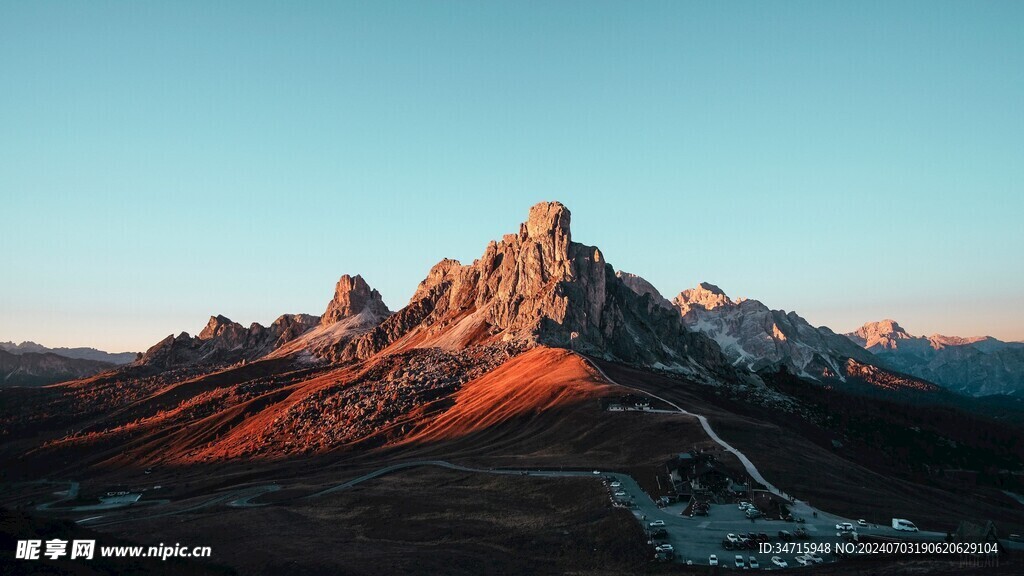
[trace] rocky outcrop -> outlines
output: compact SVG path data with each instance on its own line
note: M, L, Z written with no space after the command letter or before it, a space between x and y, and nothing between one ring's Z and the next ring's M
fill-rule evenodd
M137 361L138 365L164 370L178 368L200 366L216 366L257 359L293 340L319 324L319 317L303 314L287 314L279 317L269 326L265 327L255 322L247 328L221 315L211 317L201 332L195 338L184 332L176 336L171 335L152 347Z
M350 276L346 274L341 277L337 283L334 296L320 320L318 326L274 350L268 357L295 356L314 361L337 359L341 357L343 348L354 338L374 328L391 315L391 311L387 307L378 291L371 288L361 276Z
M967 338L937 334L927 337L911 335L892 319L866 324L854 332L845 335L852 341L872 352L884 366L936 383L955 392L976 396L1003 394L1024 394L1024 343L1004 342L991 337L975 337Z
M384 303L379 292L371 288L360 275L350 276L346 274L341 277L337 283L334 297L321 317L320 324L325 325L330 325L361 313L366 312L383 318L390 315L390 311Z
M703 336L686 330L677 313L664 307L653 298L636 294L614 271L598 248L572 242L570 210L558 202L545 202L533 206L517 234L509 234L487 246L482 256L469 265L446 259L434 266L418 287L410 303L365 335L351 341L339 359L364 358L390 347L396 349L430 346L455 349L475 344L509 341L569 348L627 362L684 369L728 370L728 363L715 344Z
M697 287L681 292L673 301L684 323L690 328L705 334L716 342L733 364L753 370L776 370L784 366L790 373L819 380L844 378L848 359L852 358L866 364L873 363L872 355L826 327L814 327L796 313L770 309L757 300L740 299L732 300L716 285L701 282Z

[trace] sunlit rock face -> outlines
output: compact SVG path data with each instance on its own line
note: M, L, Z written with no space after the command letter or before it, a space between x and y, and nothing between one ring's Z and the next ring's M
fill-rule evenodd
M377 290L371 288L360 275L352 276L346 274L341 277L336 286L334 297L319 321L323 325L330 325L365 311L382 319L391 313L384 303L380 294Z
M598 248L572 242L570 211L559 202L543 202L533 206L518 232L489 243L480 258L467 265L446 258L433 267L418 287L409 305L348 346L342 358L364 358L399 342L456 348L475 343L512 341L570 348L601 356L650 365L700 366L705 369L728 369L728 363L715 344L703 336L686 330L677 314L655 296L635 293L614 271Z
M724 353L734 365L754 370L785 368L792 373L816 379L843 378L847 359L852 358L870 364L872 355L826 327L814 327L796 313L770 309L757 300L740 299L732 300L718 287L709 283L702 283L694 288L682 291L672 302L687 327L705 334L719 345Z

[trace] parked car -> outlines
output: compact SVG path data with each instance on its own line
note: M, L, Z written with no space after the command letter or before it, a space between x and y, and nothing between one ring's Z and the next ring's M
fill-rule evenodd
M664 552L673 552L674 550L673 546L670 544L667 543L656 546L655 550L657 551Z
M908 520L904 519L892 518L892 528L902 531L908 531L917 532L918 529L914 523Z
M621 486L621 482L615 481L614 481L610 483L610 487L615 488L620 488Z
M772 564L779 568L787 568L788 564L785 560L778 556L773 556L771 559Z
M744 568L745 566L745 561L743 555L739 554L738 553L735 557L735 566L738 568Z
M809 561L815 564L823 564L823 559L815 553L809 553L804 555Z
M864 519L858 519L857 522L858 525L862 527L867 527L868 525L867 521Z
M846 523L839 523L835 525L835 529L839 531L852 531L855 529L852 523L844 522Z
M795 537L801 539L809 539L810 537L808 533L805 529L801 528L795 531Z
M709 557L709 565L714 566L718 566L719 564L718 558L716 554L711 554Z
M746 517L750 519L760 518L763 514L755 508L749 508L746 512Z
M726 540L732 543L736 543L739 539L736 534L735 534L730 533L726 535Z
M759 569L759 565L758 561L755 556L749 556L748 561L749 568L753 570L757 570Z
M787 541L792 541L794 537L792 533L786 530L778 531L778 535L780 540Z
M650 528L651 527L664 527L666 523L662 520L656 520L649 523Z
M806 566L812 562L805 556L803 555L799 555L794 558L794 559L796 563L802 566Z

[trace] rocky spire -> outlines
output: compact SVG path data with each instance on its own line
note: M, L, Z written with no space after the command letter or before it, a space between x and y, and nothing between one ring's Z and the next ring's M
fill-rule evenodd
M568 259L571 234L570 228L571 212L561 202L553 202L542 202L535 205L530 209L527 221L521 224L520 235L524 240L529 239L535 241L548 252L545 256L551 257L556 261L563 261Z
M371 288L360 275L350 276L346 274L341 277L337 283L334 297L328 306L320 321L321 325L329 325L361 313L365 311L381 318L391 314L378 291Z
M198 335L199 340L209 340L223 335L228 332L237 331L245 331L241 325L234 322L222 315L216 316L211 316L207 324L204 328Z

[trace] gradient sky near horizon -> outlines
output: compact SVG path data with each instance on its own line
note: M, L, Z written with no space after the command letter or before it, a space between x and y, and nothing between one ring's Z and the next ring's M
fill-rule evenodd
M322 313L341 273L360 273L398 310L433 264L445 256L471 262L488 242L515 230L535 201L559 199L572 210L574 240L599 246L615 267L643 275L668 296L704 280L842 332L889 316L915 334L989 335L1024 340L1024 2L597 2L577 2L0 2L0 242L4 254L0 287L0 340L141 351L169 333L198 332L212 313L263 324L286 312Z

